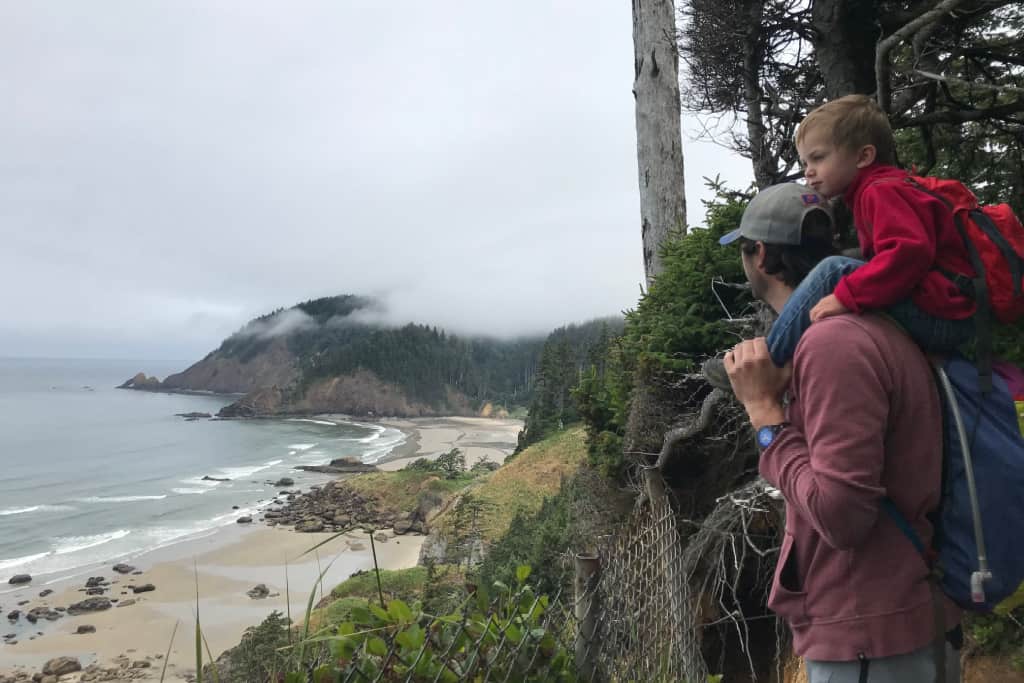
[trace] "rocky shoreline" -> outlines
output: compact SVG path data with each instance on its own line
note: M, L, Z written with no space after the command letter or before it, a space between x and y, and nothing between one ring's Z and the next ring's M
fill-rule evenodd
M373 531L392 529L397 536L411 533L426 534L428 529L426 520L431 510L419 508L404 512L394 512L381 505L380 501L357 493L343 480L336 480L321 486L314 486L307 492L290 492L280 506L266 508L258 518L269 526L291 526L299 533L342 532L357 528Z
M89 577L77 591L89 597L66 606L54 606L49 598L54 592L46 588L37 595L42 603L29 607L33 601L29 599L19 600L16 607L5 614L9 628L15 628L28 635L27 640L34 640L45 633L36 629L40 621L55 622L68 616L74 617L130 607L147 598L135 596L156 591L156 585L127 578L107 578L101 575ZM61 656L48 659L37 673L20 671L7 675L0 674L0 683L19 683L30 680L39 683L56 683L65 674L82 672L77 681L110 681L131 680L146 676L147 672L164 655L155 655L133 659L124 654L115 660L112 666L104 667L94 663L84 666L77 657ZM112 571L121 576L141 576L143 572L130 565L120 563L111 567ZM90 624L78 624L74 635L86 636L96 633L96 627ZM16 645L22 637L16 632L7 632L2 638L5 645ZM32 582L31 575L18 575L8 580L10 585L24 585Z
M52 682L43 671L51 661L50 671L63 659L76 660L80 668L60 681L158 680L163 657L175 620L186 626L193 612L197 584L205 603L204 630L214 654L237 645L244 629L255 624L273 608L285 612L286 576L291 576L291 605L305 600L302 593L316 585L320 567L310 546L326 542L320 553L342 552L326 582L338 583L355 570L366 569L370 536L380 544L375 549L382 568L396 569L416 566L439 502L428 499L403 510L351 486L351 475L402 468L417 458L430 459L457 446L471 459L502 460L513 448L520 423L479 417L381 421L406 432L409 438L380 461L379 466L341 457L323 466L306 466L301 469L340 477L302 492L286 477L271 482L279 491L274 501L244 523L219 532L221 538L235 538L234 546L213 539L190 542L194 551L179 549L162 551L164 558L148 565L143 557L131 561L145 565L147 582L136 578L138 569L111 568L115 575L85 577L61 593L19 591L20 599L31 597L24 605L9 604L0 617L17 608L19 618L11 623L17 637L0 641L0 651L15 654L0 667L0 683ZM181 630L169 657L168 682L181 683L193 679L195 656ZM13 586L32 591L30 583ZM188 414L184 419L209 419ZM4 642L19 643L8 649ZM332 541L330 534L344 534Z

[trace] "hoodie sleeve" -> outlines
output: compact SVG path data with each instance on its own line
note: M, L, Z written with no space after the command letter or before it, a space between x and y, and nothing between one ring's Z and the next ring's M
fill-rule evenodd
M929 202L920 201L919 191L903 183L893 182L880 182L864 189L857 201L862 205L853 208L860 224L858 228L862 250L871 257L867 264L841 279L834 294L846 308L857 313L885 308L909 297L933 266L936 254L936 227Z
M884 458L884 437L887 427L891 379L877 347L861 327L842 315L813 325L802 340L794 362L794 385L796 394L788 409L802 414L802 430L792 426L780 431L779 438L761 454L759 468L763 477L781 490L788 504L796 508L830 546L838 550L858 546L876 523L880 500L886 494L881 482ZM842 348L844 353L836 354L835 348Z

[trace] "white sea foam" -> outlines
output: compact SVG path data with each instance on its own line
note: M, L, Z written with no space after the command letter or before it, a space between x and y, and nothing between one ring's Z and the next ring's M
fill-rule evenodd
M105 496L97 496L79 499L80 502L91 503L110 503L133 502L148 500L160 500L166 498L166 494L158 495L119 496L103 497Z
M199 495L203 494L212 489L208 488L195 488L182 487L178 488L171 488L172 492L177 494L184 495Z
M34 512L46 512L67 511L74 510L73 506L61 505L47 505L39 505L23 507L0 509L0 516L16 515Z
M307 418L292 418L287 420L291 422L301 422L310 423L329 426L337 426L337 423L329 421Z
M204 479L201 477L197 476L186 479L180 480L180 483L185 484L191 487L204 486L202 487L213 488L218 486L223 482Z
M297 444L291 444L287 446L289 449L297 451L303 451L308 450L318 445L317 443L312 443L308 444L304 443Z
M377 462L383 457L402 444L407 440L407 435L400 430L388 428L380 434L380 439L375 443L373 448L369 450L361 456L362 463L373 464Z
M0 570L12 568L27 564L51 554L48 552L44 552L20 557L3 560L0 560Z
M53 554L62 555L76 552L104 544L118 539L123 538L131 533L128 529L120 529L115 531L96 535L67 537L55 539Z
M256 473L267 469L279 464L284 461L277 459L261 465L245 467L222 467L219 471L231 479L237 479L249 477Z

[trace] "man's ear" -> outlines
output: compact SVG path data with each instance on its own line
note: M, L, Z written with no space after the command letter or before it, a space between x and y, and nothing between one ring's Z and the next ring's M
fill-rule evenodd
M868 167L875 161L877 154L877 148L873 145L865 145L858 150L857 157L857 161L856 165L858 169Z
M766 256L766 251L764 241L756 241L755 246L756 251L753 256L755 265L759 270L763 270Z

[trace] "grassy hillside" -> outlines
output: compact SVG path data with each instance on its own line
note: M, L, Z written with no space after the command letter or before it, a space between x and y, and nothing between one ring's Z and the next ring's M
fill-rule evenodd
M545 499L558 493L563 479L573 473L587 458L585 435L583 427L575 427L558 433L527 448L489 476L480 480L468 490L481 505L480 527L485 543L497 541L507 532L514 517L518 514L532 514L539 510ZM449 511L434 521L443 528L450 521L453 511Z

